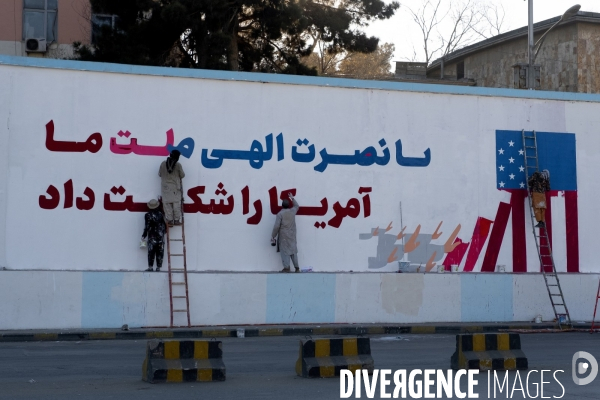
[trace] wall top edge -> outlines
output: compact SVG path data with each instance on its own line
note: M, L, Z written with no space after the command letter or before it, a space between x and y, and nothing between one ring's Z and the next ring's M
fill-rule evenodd
M188 78L244 82L284 84L339 88L381 90L409 92L497 97L568 101L600 102L600 94L540 91L512 89L446 85L389 81L381 81L289 75L213 70L206 70L133 65L40 58L0 55L0 66L12 66L110 73L153 76Z

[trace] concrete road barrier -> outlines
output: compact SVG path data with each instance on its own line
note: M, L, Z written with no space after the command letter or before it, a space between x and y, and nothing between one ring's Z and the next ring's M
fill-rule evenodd
M460 334L456 336L456 350L451 359L451 369L507 370L526 370L528 367L528 361L525 355L521 349L520 334L508 333L488 333L484 334Z
M296 372L298 376L307 377L335 377L340 375L340 370L347 369L353 372L358 369L366 369L371 374L374 368L374 361L371 355L370 342L370 338L358 338L353 338L320 339L308 340L300 340L299 357L296 363Z
M142 374L142 379L150 383L175 382L218 381L224 381L226 377L226 369L222 359L222 341L187 340L175 341L149 340L146 347L146 357L143 363Z

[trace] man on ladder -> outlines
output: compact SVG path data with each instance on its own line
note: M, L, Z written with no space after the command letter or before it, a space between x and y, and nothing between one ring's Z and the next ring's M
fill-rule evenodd
M523 149L524 167L525 176L528 184L528 190L531 200L529 209L533 234L542 273L554 313L559 327L572 327L572 323L562 290L557 272L549 236L545 222L545 211L547 207L546 192L550 190L549 171L545 169L539 173L538 138L536 131L528 132L522 130ZM534 227L534 218L539 223ZM529 175L529 170L534 170L533 174ZM535 228L541 228L536 233Z
M177 150L173 150L168 158L161 163L158 174L161 179L161 188L162 200L165 213L165 218L170 226L181 224L182 216L181 210L182 188L181 180L186 176L181 165L178 161L181 153Z
M541 172L537 171L533 173L528 182L528 183L532 197L532 205L534 209L535 218L538 223L535 227L540 228L545 228L545 212L547 207L546 202L546 192L550 190L549 171L546 169Z

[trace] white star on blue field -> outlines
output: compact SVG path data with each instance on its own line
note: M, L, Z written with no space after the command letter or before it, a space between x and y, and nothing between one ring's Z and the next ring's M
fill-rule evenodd
M526 183L524 157L524 151L522 141L521 132L515 131L498 131L496 137L496 157L497 189L526 189ZM530 168L530 173L534 172Z
M548 169L551 175L551 190L577 190L576 149L575 134L562 133L537 132L537 152L539 164L539 170ZM522 131L514 131L496 130L496 184L498 190L527 190L527 184L526 171L530 177L536 170L535 158L528 158L528 165L525 164L525 154L531 156L535 154L535 150L530 148L524 149ZM528 139L527 146L532 146L534 143L532 139ZM532 132L526 132L526 136L532 136Z

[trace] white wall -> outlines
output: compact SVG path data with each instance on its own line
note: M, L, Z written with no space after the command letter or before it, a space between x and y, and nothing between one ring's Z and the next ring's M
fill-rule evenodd
M129 143L116 133L127 130L143 146L164 146L168 129L174 129L175 145L190 137L196 145L190 159L182 158L185 189L205 185L204 204L223 198L214 192L220 182L235 203L231 214L187 213L186 228L192 325L294 323L382 323L528 321L540 314L547 320L554 318L539 269L528 213L524 222L527 264L513 270L532 274L480 274L486 252L493 252L490 238L501 223L495 220L501 202L510 203L511 194L496 188L496 135L499 130L527 130L575 134L576 147L578 229L566 229L566 214L571 211L561 190L552 200L553 248L558 270L594 274L562 274L561 281L573 321L590 320L600 271L595 252L597 172L600 167L600 138L595 130L600 124L600 96L477 88L459 88L393 83L124 66L0 56L0 316L0 329L85 328L164 326L169 324L168 275L144 272L147 254L138 245L143 226L143 212L106 211L103 196L120 203L124 196L110 194L110 188L122 186L141 204L160 194L158 167L164 157L111 152L110 139ZM325 274L267 274L281 269L279 256L268 243L275 216L270 212L269 189L275 186L280 191L296 187L300 206L318 207L327 198L324 216L314 209L297 217L300 266ZM436 251L434 272L447 256L444 246L459 224L458 238L471 243L458 268L463 271L474 248L472 238L478 217L493 221L470 274L423 274L430 256ZM265 136L273 133L273 157L256 170L248 161L225 159L220 168L208 169L201 162L202 150L248 150L255 139L265 146ZM315 170L324 148L331 155L352 155L373 146L378 156L383 155L379 141L384 138L391 157L385 165L329 165L323 173ZM104 142L98 153L51 151L45 146L47 122L54 121L54 141L84 142L97 131ZM495 262L512 271L515 257L512 209ZM93 209L64 208L64 182L73 181L74 197L80 197L87 186L96 194ZM315 223L330 221L336 214L334 203L361 208L356 218L344 217L340 227L315 228ZM429 148L432 162L423 168L398 164L394 142L401 139L404 157L421 157ZM292 147L305 137L315 147L316 157L311 163L292 160ZM39 198L51 184L59 190L61 201L56 209L41 209ZM382 274L396 270L404 248L413 274ZM371 214L366 216L360 187L371 187ZM246 223L259 200L263 216L258 224ZM577 234L580 242L573 247L580 261L567 254L568 242ZM249 214L244 214L242 189L249 187ZM278 161L277 135L283 135L283 160ZM397 238L404 225L404 241Z
M204 203L221 198L214 193L221 181L236 203L231 215L187 214L188 268L199 271L273 271L280 268L279 256L268 243L275 216L270 212L268 189L297 188L297 199L303 206L319 206L325 197L329 203L326 216L297 216L300 263L317 271L396 271L396 261L368 269L368 258L377 256L377 237L365 241L358 238L377 227L382 234L391 222L390 234L399 234L403 221L407 241L420 224L421 234L433 234L441 220L440 236L429 245L444 245L457 225L461 226L458 237L469 242L478 217L494 220L500 202L509 202L510 194L496 189L495 139L497 130L530 130L575 133L577 142L577 173L579 221L579 271L600 272L595 251L596 172L600 167L600 140L595 129L600 123L599 103L404 91L397 89L356 89L299 84L269 83L111 73L72 70L78 63L64 62L70 69L36 68L7 63L0 64L0 216L0 265L9 269L80 270L144 270L146 254L137 247L143 226L143 213L104 210L102 197L114 186L123 186L136 202L144 202L160 194L158 167L164 157L114 153L110 149L110 137L127 144L116 132L129 130L141 145L165 146L166 131L173 128L176 145L185 138L192 138L196 144L191 159L182 158L185 188L205 185ZM273 138L273 157L257 170L246 161L226 159L220 168L208 169L201 165L201 149L248 150L254 139L265 145L265 135L283 133L285 159L277 161L277 143ZM321 159L319 153L324 147L329 154L351 155L372 145L381 156L380 139L385 139L392 158L385 166L329 165L323 173L313 170ZM97 197L92 210L63 209L63 201L54 211L40 208L38 198L53 184L63 196L63 184L72 178L75 198L89 186ZM50 152L45 145L45 124L53 120L56 140L83 142L94 132L102 133L103 147L97 152ZM552 200L557 269L566 272L565 219L564 201L560 196ZM359 200L361 211L357 218L345 218L340 227L315 228L315 222L328 221L335 215L333 206L338 200L343 207L352 198ZM425 167L398 166L394 142L401 138L404 157L422 157L426 148L431 150L431 163ZM318 152L313 163L294 162L291 156L296 140L307 138ZM511 220L509 220L497 263L512 268ZM528 218L526 213L528 271L539 271ZM371 215L365 218L359 187L370 187ZM262 219L258 225L249 225L245 220L254 214L253 201L262 202ZM241 190L248 185L250 192L250 214L243 215ZM473 271L479 271L488 244L484 245ZM412 266L424 268L429 256ZM425 241L419 250L432 252ZM438 247L437 265L444 261ZM99 70L113 68L100 63ZM116 201L124 197L109 195Z
M356 274L340 273L336 274L190 273L189 278L189 294L192 326L253 324L400 323L447 323L494 322L504 323L530 321L541 314L544 321L553 321L554 315L540 274L483 274L479 273L413 274L392 274L386 273ZM17 329L120 328L124 323L132 327L169 326L169 303L167 275L163 273L64 271L3 271L0 282L0 330ZM600 274L560 274L561 283L573 321L591 321L595 297ZM186 318L182 315L175 318L175 325L186 325Z

